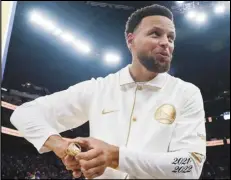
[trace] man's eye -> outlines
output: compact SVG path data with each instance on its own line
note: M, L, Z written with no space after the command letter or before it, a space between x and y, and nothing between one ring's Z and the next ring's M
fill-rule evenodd
M151 35L155 37L159 37L160 35L161 34L156 31L154 31L154 33L153 31Z
M168 37L169 41L172 42L175 40L174 37Z

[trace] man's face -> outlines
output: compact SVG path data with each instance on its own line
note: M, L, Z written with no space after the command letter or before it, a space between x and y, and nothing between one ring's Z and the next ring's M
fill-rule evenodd
M172 54L174 49L175 31L175 27L172 21L166 17L162 16L149 16L144 18L138 26L134 33L129 33L127 39L129 48L130 48L133 56L137 57L141 64L149 71L159 73L167 72L170 68L172 58Z

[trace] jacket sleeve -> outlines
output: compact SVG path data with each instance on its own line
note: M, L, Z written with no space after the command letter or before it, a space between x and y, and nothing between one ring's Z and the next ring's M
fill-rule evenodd
M204 111L203 100L199 89L184 103L184 107L182 109L180 117L176 123L177 123L170 143L168 152L146 154L148 153L136 152L135 150L129 149L125 147L120 147L119 156L119 165L118 170L128 173L128 174L137 178L166 179L199 179L201 174L204 162L206 158L206 142L205 119L205 115Z
M33 101L25 103L17 108L13 113L10 119L11 123L16 127L26 140L33 144L40 154L41 153L48 152L49 150L43 146L48 137L52 135L58 135L62 132L81 125L88 121L88 117L89 109L93 95L93 93L96 88L97 83L95 79L90 79L92 80L82 82L73 86L72 86L65 90L46 96L38 98Z

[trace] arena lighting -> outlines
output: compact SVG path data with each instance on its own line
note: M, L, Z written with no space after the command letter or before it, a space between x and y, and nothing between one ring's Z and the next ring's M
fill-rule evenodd
M214 11L216 14L221 14L225 12L225 5L220 3L216 5L215 4Z
M31 12L30 16L30 20L34 23L41 25L44 21L43 22L43 17L41 16L42 15L37 12L33 11L34 12Z
M230 120L230 112L225 112L223 115L224 120Z
M90 53L91 49L89 45L88 44L84 42L79 40L75 40L75 42L73 42L74 45L76 49L84 53Z
M62 31L61 29L57 28L55 28L52 33L53 35L57 36L61 35Z
M204 1L184 1L184 4L183 1L176 1L176 5L175 3L172 7L171 5L171 10L174 12L182 13L184 14L190 11L195 10L206 9L210 10L211 8L213 9L215 13L219 14L220 13L224 13L224 11L230 12L230 1L210 1L212 2ZM178 2L183 2L179 4Z
M188 19L192 19L196 17L197 13L194 11L189 11L186 15L186 16Z
M33 11L30 15L30 20L34 23L39 25L45 29L45 30L53 32L56 32L57 29L52 21L48 20L47 20L39 13L35 11Z
M185 2L183 1L175 1L179 4L183 4Z
M1 88L1 90L6 91L8 90L5 88Z
M207 15L204 13L198 13L195 18L196 22L199 23L204 23L207 19Z
M45 19L41 25L44 29L50 31L54 31L56 28L52 21L46 20Z
M72 34L68 33L62 33L60 36L63 41L66 42L73 42L75 38L74 37Z
M189 11L186 15L187 18L193 21L195 20L197 23L204 23L207 19L207 15L205 13L201 12L201 13L194 11Z
M109 53L105 54L105 55L104 59L106 63L107 62L109 64L118 64L120 60L120 57L117 55L113 53Z
M84 53L89 53L91 50L89 46L85 43L84 42L75 40L75 38L72 34L68 32L64 32L60 29L56 27L55 26L53 22L41 16L38 12L34 11L33 10L30 17L32 21L33 22L39 25L45 29L46 30L50 31L53 35L58 36L64 41L62 42L69 43L74 43L74 46L80 51Z
M69 32L64 31L56 26L54 22L41 15L43 13L40 13L34 10L30 14L30 21L38 25L49 32L53 35L60 38L64 43L68 43L74 46L75 49L82 53L86 54L90 53L92 49L91 48L87 42L81 40L76 38ZM120 58L118 55L110 53L107 53L104 58L105 61L109 64L115 64L119 63L120 59ZM98 55L100 54L96 54L94 55Z

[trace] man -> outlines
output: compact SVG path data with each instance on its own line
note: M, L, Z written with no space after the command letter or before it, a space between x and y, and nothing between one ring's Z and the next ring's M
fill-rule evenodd
M126 25L125 35L128 48L132 56L132 63L115 74L111 74L104 78L92 79L73 86L64 91L36 99L17 108L11 118L12 124L23 133L24 137L35 146L40 153L52 151L62 159L68 170L72 170L75 177L81 176L81 172L87 178L109 178L122 179L139 178L160 179L164 178L177 179L199 178L202 170L206 155L205 126L203 100L199 89L192 84L171 76L167 72L170 67L174 48L175 30L172 13L167 8L157 5L153 5L138 10L131 15ZM90 138L63 139L59 133L81 125L89 120ZM66 154L66 149L71 142L77 142L88 151L80 153L74 158Z

